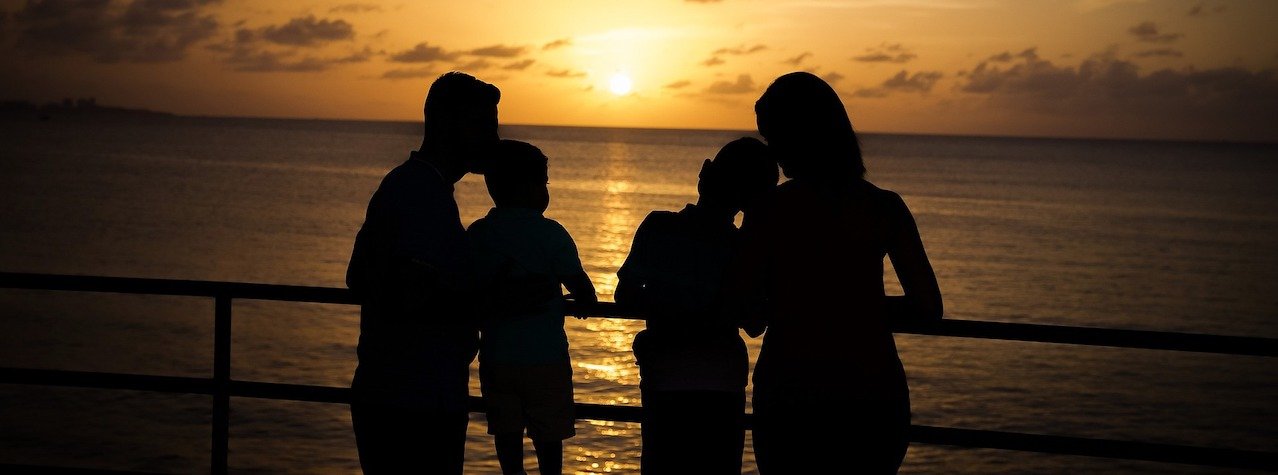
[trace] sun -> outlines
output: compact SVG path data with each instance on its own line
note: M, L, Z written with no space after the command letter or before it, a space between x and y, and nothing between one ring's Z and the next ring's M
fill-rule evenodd
M610 79L609 89L612 93L619 96L628 94L632 90L633 82L625 73L615 73Z

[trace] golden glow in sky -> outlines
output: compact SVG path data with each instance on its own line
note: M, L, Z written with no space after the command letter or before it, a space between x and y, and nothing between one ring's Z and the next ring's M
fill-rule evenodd
M633 85L632 80L624 73L615 73L609 80L609 90L616 95L623 96L631 92Z
M1278 2L1267 0L800 0L442 1L204 0L71 2L0 0L0 100L46 101L93 95L99 103L199 115L418 120L428 82L447 70L464 70L502 88L501 119L506 123L564 125L752 129L752 103L775 76L802 69L822 76L840 93L858 129L874 132L1259 140L1278 140Z

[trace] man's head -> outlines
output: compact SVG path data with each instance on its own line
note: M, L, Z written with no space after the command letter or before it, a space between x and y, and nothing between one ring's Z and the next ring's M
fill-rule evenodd
M491 162L485 173L485 180L489 193L497 207L514 207L532 209L543 213L549 204L548 187L548 160L541 150L529 143L512 140L501 140L497 146Z
M766 145L756 139L747 137L734 140L723 147L713 159L704 161L699 177L698 188L700 205L718 208L733 212L748 210L762 201L775 187L779 177L776 163L772 158Z
M500 89L464 73L453 71L444 74L435 80L428 92L424 107L424 136L421 150L439 165L449 169L445 173L458 177L475 169L498 141L497 105L500 99Z

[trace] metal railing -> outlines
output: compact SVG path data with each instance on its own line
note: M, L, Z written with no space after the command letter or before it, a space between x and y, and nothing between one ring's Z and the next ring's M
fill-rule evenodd
M0 288L204 297L214 300L214 361L212 378L181 377L0 367L0 384L18 384L132 390L205 395L213 396L211 470L215 474L227 473L230 397L349 404L350 388L243 381L230 379L232 303L234 299L263 300L356 305L356 301L347 289L223 282L14 273L0 273ZM910 441L920 443L1224 467L1278 470L1278 453L1246 450L917 425L910 426ZM959 320L942 321L897 326L893 332L927 335L1226 354L1269 357L1278 356L1278 339L1266 338ZM578 419L640 422L641 407L577 403ZM636 318L614 304L604 303L588 306L570 305L569 314L619 318ZM472 412L483 411L480 398L472 396L470 402ZM747 428L751 423L751 414L746 414Z

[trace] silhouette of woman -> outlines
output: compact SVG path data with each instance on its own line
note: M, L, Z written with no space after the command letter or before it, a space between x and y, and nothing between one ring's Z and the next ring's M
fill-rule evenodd
M803 473L814 471L849 473L896 473L908 448L909 393L889 324L890 319L938 320L942 314L942 298L912 215L899 195L866 182L859 142L841 100L828 84L810 73L798 72L779 76L756 103L757 124L788 180L778 187L772 203L743 224L743 248L735 296L747 318L743 326L754 337L767 328L754 374L754 447L760 473ZM883 256L891 257L905 296L885 297L883 278Z

